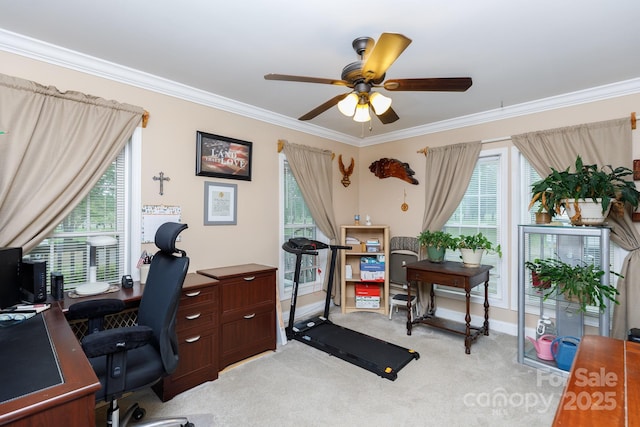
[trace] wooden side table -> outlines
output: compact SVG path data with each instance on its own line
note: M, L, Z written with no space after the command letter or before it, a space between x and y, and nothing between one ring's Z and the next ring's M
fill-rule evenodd
M423 260L416 263L408 264L406 268L407 280L410 284L420 282L444 285L464 289L466 301L466 314L464 323L437 318L435 312L426 314L411 321L411 286L408 286L407 334L411 335L413 324L424 324L465 336L465 353L470 354L471 343L481 334L489 335L489 311L488 292L489 270L493 267L488 265L482 265L478 267L465 267L462 263L447 261L440 263L434 263L427 260ZM480 327L471 326L470 305L470 293L472 289L484 282L484 324ZM434 307L435 295L432 288L430 295L432 308Z

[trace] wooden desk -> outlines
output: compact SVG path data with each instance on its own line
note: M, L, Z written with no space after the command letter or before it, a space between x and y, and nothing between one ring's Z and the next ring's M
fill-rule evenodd
M68 324L62 311L59 307L53 306L43 314L51 340L57 354L64 383L0 404L0 425L16 427L32 427L50 425L64 425L68 427L85 427L95 425L95 392L100 388L100 384L79 343ZM38 363L38 354L25 354L24 357L32 357L34 365ZM0 369L11 369L11 364L3 365Z
M82 301L98 299L107 299L111 298L123 300L127 306L135 306L139 305L139 301L141 300L144 289L144 285L141 285L137 280L132 288L125 289L121 287L117 292L113 292L96 295L85 296L74 298L69 297L68 291L64 291L64 299L60 300L54 300L49 294L47 302L53 305L59 305L64 312L68 311L69 306Z
M465 290L466 308L465 323L456 322L435 317L435 312L430 313L411 321L411 286L408 286L407 334L411 335L413 324L424 324L465 336L465 353L470 354L471 343L481 334L489 335L489 312L488 291L489 271L493 266L483 265L476 267L465 267L462 263L447 261L440 263L434 263L427 260L423 260L416 263L408 264L406 268L407 282L416 283L420 282L437 284L460 288ZM470 325L471 320L470 311L470 293L472 289L484 282L484 322L482 327L474 327ZM432 287L430 295L432 307L435 307L435 295Z
M566 386L555 416L553 426L640 426L640 344L594 335L588 335L583 337L579 345Z

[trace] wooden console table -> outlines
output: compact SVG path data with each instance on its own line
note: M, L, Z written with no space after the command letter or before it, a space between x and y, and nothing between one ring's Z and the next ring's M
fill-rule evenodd
M482 265L478 267L465 267L462 263L447 261L440 263L434 263L426 260L406 265L406 276L408 282L417 284L417 282L437 284L459 288L465 290L466 308L465 323L451 321L435 317L435 312L426 314L411 321L411 286L408 286L407 334L411 335L413 324L424 324L465 336L465 353L470 354L471 343L481 334L489 335L489 311L488 292L489 270L493 267L488 265ZM470 293L472 289L484 282L484 322L482 327L474 327L470 325L471 320L470 311ZM435 295L432 287L430 295L432 308L434 307Z
M564 392L560 400L554 420L553 426L640 426L640 348L640 344L596 335L585 335L580 342Z

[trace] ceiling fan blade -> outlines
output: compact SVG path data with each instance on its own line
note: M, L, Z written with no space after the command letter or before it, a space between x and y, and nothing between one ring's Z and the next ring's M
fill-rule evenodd
M301 76L286 75L280 74L275 74L271 73L264 76L265 80L269 80L288 81L295 82L314 83L327 84L344 86L348 86L350 84L343 80L336 80L332 79Z
M389 107L387 111L386 110L383 114L377 115L377 116L382 123L385 124L393 123L399 119L399 117L394 110L390 107Z
M298 120L304 121L312 119L334 106L349 94L342 94L334 97L317 107L312 110L299 118Z
M427 78L405 79L391 79L384 82L383 86L386 90L393 91L443 91L462 92L467 90L472 84L472 79L468 77L459 77L455 78Z
M383 33L380 37L367 59L362 69L362 73L366 81L375 81L382 78L388 69L408 46L412 40L403 35L394 33Z

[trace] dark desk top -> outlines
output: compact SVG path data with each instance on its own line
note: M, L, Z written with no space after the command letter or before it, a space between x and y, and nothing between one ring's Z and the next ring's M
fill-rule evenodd
M100 388L100 384L79 343L68 324L62 310L57 306L53 306L48 310L41 312L49 332L50 341L58 357L58 363L64 382L0 404L0 425L15 421L32 414L43 411L63 401L73 400L81 396L94 393ZM21 356L30 360L30 364L34 366L40 363L40 354L29 353ZM9 363L3 363L0 369L13 369L13 365Z
M407 269L412 269L431 272L451 274L468 277L472 277L487 272L494 267L490 265L481 265L477 267L468 267L460 262L446 261L439 263L435 263L428 260L423 260L405 265Z
M134 282L134 287L127 289L121 288L116 292L112 292L95 295L73 298L68 295L68 292L65 291L63 300L55 300L49 295L46 303L51 303L52 306L57 305L65 312L67 311L69 306L75 303L88 300L97 299L107 299L111 298L120 299L126 303L124 304L129 304L136 305L141 298L144 290L144 285L142 285L138 282Z

